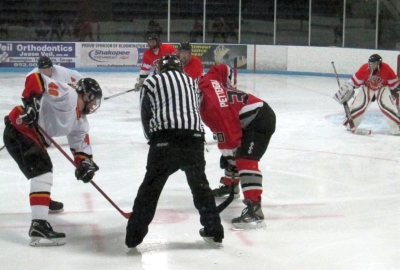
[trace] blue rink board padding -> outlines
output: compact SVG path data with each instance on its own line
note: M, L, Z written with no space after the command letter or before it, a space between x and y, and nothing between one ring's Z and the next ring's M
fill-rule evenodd
M310 76L330 77L335 76L331 73L306 72L283 71L265 70L257 70L255 74L268 74L287 75ZM80 72L139 72L139 66L134 68L73 68ZM21 72L26 73L32 70L32 68L0 68L0 72ZM254 73L253 70L249 70L239 69L238 72L239 73L251 74ZM349 78L353 75L345 74L338 74L342 78ZM209 71L205 68L205 72Z

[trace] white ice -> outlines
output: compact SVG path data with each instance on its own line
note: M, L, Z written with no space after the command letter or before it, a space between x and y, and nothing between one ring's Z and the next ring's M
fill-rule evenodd
M54 164L54 183L51 198L64 202L64 213L49 216L49 220L55 230L67 233L67 244L59 247L34 248L29 246L28 230L30 225L29 184L5 149L0 151L0 269L143 269L147 270L226 269L266 269L273 270L316 269L400 269L400 202L399 137L389 135L389 129L375 103L369 108L362 125L374 131L369 137L348 133L341 124L344 114L343 108L331 98L337 89L336 78L288 75L246 74L238 73L239 88L266 100L277 114L277 128L266 153L260 163L264 189L262 205L267 228L250 231L232 231L230 222L232 218L239 216L245 204L236 199L221 215L225 232L223 248L217 249L204 242L197 232L201 227L184 174L179 172L170 177L160 198L155 218L143 243L135 249L128 250L124 243L127 220L90 184L75 180L73 165L54 147L48 148ZM104 101L96 114L89 116L94 159L101 168L93 180L124 212L130 212L138 188L144 176L148 146L142 132L138 107L140 94L133 92ZM21 103L20 97L24 84L25 73L0 73L0 115L4 116L16 105ZM99 81L106 97L133 88L138 73L82 73ZM217 187L222 172L219 168L220 152L207 131L206 172L212 188ZM65 138L54 139L70 154ZM1 122L0 133L5 128Z

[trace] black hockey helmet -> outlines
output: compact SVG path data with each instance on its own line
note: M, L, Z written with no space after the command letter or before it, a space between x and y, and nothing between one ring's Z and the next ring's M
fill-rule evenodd
M191 52L192 51L192 47L190 43L188 42L181 42L178 47L178 51L187 51Z
M181 61L177 55L166 55L162 57L159 62L159 73L166 72L170 70L176 70L180 72L184 71L183 70L183 66Z
M161 42L158 35L156 33L152 32L148 32L146 35L146 42L149 44L148 42L151 40L156 40L157 45L153 47L150 49L154 49L160 46L161 44Z
M83 111L84 114L90 114L97 110L100 107L101 103L102 94L102 90L96 80L95 80L91 78L83 78L78 81L76 85L76 91L77 93L82 95L82 96L87 93L89 98L85 101L85 105ZM88 108L87 106L91 101L96 100L96 105L92 108Z
M37 65L39 69L45 69L49 68L53 66L53 64L50 58L46 56L41 56L38 61Z
M381 56L377 54L374 54L370 56L368 60L368 64L371 71L379 70L380 67L382 63L382 58Z

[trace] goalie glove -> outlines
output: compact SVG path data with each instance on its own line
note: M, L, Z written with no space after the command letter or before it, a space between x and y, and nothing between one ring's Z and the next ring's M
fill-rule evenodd
M353 97L354 93L354 88L351 84L347 83L343 85L342 85L338 91L333 97L338 103L343 104L346 102L347 102Z
M23 114L20 115L20 117L25 124L29 126L36 125L38 121L40 105L40 98L36 96L32 96L29 100L23 98L22 100L24 104L24 110Z
M99 167L94 162L94 161L88 158L85 158L85 159L81 161L80 165L76 168L75 173L77 180L81 180L85 183L87 183L91 181L95 174L95 172L99 170Z
M136 92L141 90L142 86L144 82L144 79L142 78L138 78L138 82L136 83L134 88Z

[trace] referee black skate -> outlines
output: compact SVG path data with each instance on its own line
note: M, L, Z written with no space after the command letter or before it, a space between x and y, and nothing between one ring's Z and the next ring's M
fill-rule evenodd
M141 117L144 130L150 146L148 155L145 178L139 188L133 207L133 212L128 222L126 232L126 244L130 249L141 244L148 231L149 225L153 219L159 198L165 184L170 175L180 170L184 171L193 196L194 205L199 212L201 225L200 234L206 241L220 246L224 237L224 232L212 192L205 174L204 143L204 128L201 121L199 111L199 91L196 82L183 72L182 63L177 55L166 55L159 61L159 73L146 79L141 90Z

